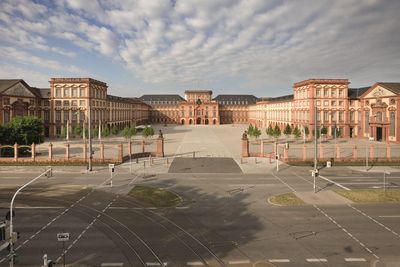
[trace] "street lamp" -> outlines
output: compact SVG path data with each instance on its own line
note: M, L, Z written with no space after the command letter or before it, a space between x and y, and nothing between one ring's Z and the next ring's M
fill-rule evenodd
M318 175L317 164L317 130L317 108L315 105L314 110L314 162L313 179L313 192L316 193L316 176Z
M92 144L91 127L91 111L90 104L89 102L88 109L88 124L89 146L89 156L88 167L88 171L92 171Z
M368 147L370 135L369 123L369 119L368 117L367 123L368 135L366 141L365 158L366 156L366 169L368 172L368 165L369 149ZM371 116L374 118L376 118L376 115Z

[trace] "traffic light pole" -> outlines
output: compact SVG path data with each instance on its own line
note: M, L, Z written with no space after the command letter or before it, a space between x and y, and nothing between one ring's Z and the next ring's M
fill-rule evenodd
M10 205L10 229L9 227L10 233L10 243L9 241L10 249L10 267L13 267L14 265L14 256L13 237L13 207L15 199L19 192L26 187L40 178L45 175L49 172L51 172L51 169L49 169L47 170L38 176L28 182L19 188L15 193L12 198Z

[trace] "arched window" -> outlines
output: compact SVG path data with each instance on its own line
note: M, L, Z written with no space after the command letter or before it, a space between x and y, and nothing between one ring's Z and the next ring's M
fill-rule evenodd
M390 112L390 131L389 135L391 136L395 136L395 112Z

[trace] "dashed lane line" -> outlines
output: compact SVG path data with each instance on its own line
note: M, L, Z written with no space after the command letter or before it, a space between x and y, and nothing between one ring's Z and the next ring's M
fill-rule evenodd
M377 217L384 218L400 218L400 215L387 215L385 216L384 214L383 216L379 216Z
M287 263L291 261L288 259L269 259L268 261L271 263Z
M227 262L231 265L245 264L249 264L252 263L248 260L235 260Z
M359 213L368 218L377 224L385 229L390 232L397 237L400 238L400 234L396 232L390 228L373 218L362 211L349 204L347 205Z
M368 252L377 259L379 259L379 258L376 254L375 255L371 249L370 249L364 244L349 232L342 226L338 223L331 217L318 207L315 205L313 205L314 207L315 208L332 222L336 225L349 236L354 240Z
M308 262L327 262L327 259L323 258L309 258L305 260Z
M364 258L345 258L344 260L347 262L366 262L366 259Z
M148 262L147 261L146 266L166 266L168 265L167 262L163 262L163 264L162 265L158 262Z
M101 265L99 266L104 267L118 267L123 266L123 263L101 263Z
M187 265L190 266L204 266L204 263L199 261L195 262L187 262Z

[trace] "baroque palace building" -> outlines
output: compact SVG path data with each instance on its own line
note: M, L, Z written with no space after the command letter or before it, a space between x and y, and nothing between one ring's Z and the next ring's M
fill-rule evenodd
M150 106L135 98L124 98L106 94L108 87L106 83L90 78L51 78L50 83L50 88L37 88L29 86L23 79L5 80L0 80L0 120L1 124L5 124L9 122L11 118L18 116L25 116L30 115L39 117L43 120L45 128L45 136L50 137L57 137L61 135L62 129L68 126L70 133L78 124L82 127L88 127L88 119L91 118L91 128L97 128L101 123L103 127L116 127L120 129L127 126L132 126L148 122L150 111Z
M51 78L49 88L39 88L31 87L21 79L7 80L0 80L0 124L5 124L16 116L34 115L42 118L45 126L45 135L51 137L60 136L63 128L69 125L71 131L78 124L87 126L88 118L91 118L92 127L114 127L121 128L146 123L178 124L189 125L254 124L262 128L278 125L282 130L288 124L293 127L298 127L304 130L307 126L311 134L316 127L320 128L324 126L328 129L328 136L333 136L336 128L344 138L369 138L380 141L400 142L400 83L379 82L369 87L357 88L349 88L349 79L311 79L295 83L293 87L293 94L276 97L266 97L258 98L252 95L219 95L213 98L211 90L186 90L183 97L176 95L144 95L139 98L125 98L108 95L106 83L89 78Z

